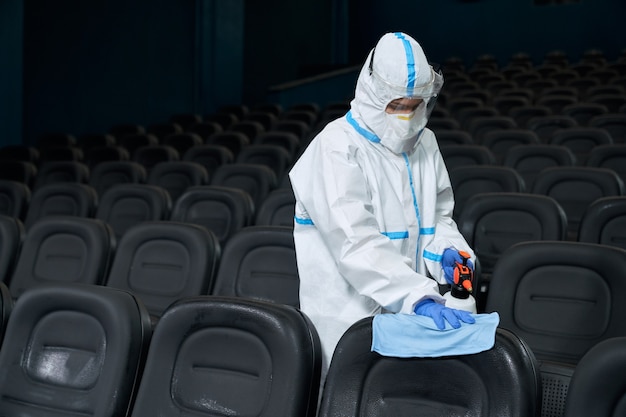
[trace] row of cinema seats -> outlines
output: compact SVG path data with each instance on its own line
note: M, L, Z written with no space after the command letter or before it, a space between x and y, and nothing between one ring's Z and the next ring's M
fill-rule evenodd
M510 247L518 243L530 241L573 241L611 246L626 249L626 196L601 197L591 202L581 217L576 240L567 238L567 217L558 201L549 196L524 193L489 192L476 194L469 199L465 208L457 222L459 229L478 257L480 269L476 279L482 283L476 287L481 289L477 296L480 306L482 306L487 293L490 278L497 262Z
M606 132L575 129L567 129L559 132L553 136L563 140L557 144L548 144L537 141L534 133L522 130L492 131L486 136L493 140L488 144L475 144L444 142L452 138L453 132L446 132L437 136L440 143L440 149L449 170L460 166L475 165L496 165L509 167L514 169L521 174L530 188L539 170L554 166L584 166L613 169L622 179L626 178L626 171L623 164L626 159L626 145L597 141L597 133L604 137Z
M604 166L607 155L614 154L623 158L625 143L615 141L614 136L602 128L576 127L556 129L544 142L539 136L537 132L531 128L523 129L503 129L497 128L485 133L483 142L478 143L474 142L469 132L448 130L437 132L437 139L444 155L449 154L461 154L461 149L468 153L466 162L473 160L473 163L494 164L514 167L518 161L521 149L529 147L538 154L547 153L549 148L556 148L553 154L558 154L562 164L575 165ZM544 128L551 121L557 123L557 119L553 117L542 118ZM626 113L621 118L624 131L626 134ZM604 149L601 153L597 148ZM570 154L565 154L568 150ZM512 148L516 149L515 153Z
M80 182L91 182L91 176L99 177L102 163L115 161L134 162L142 167L145 172L133 174L141 181L155 183L165 174L161 166L156 174L152 172L160 162L177 162L168 168L184 171L198 183L214 182L214 172L222 165L235 163L265 165L273 171L275 184L280 185L287 181L286 173L317 129L317 123L324 123L330 117L343 111L345 104L328 105L327 109L319 111L317 105L311 104L292 107L284 112L279 105L257 107L251 112L246 105L228 106L213 114L203 118L196 114L173 115L168 122L146 126L138 125L115 125L105 134L76 136L69 134L54 134L42 135L34 145L11 145L0 148L0 177L25 182L32 190L63 177ZM262 116L271 119L264 122ZM201 165L204 169L196 166L192 163Z
M35 223L31 229L25 232L18 219L0 215L2 282L7 285L13 298L18 299L30 289L49 283L80 283L106 286L131 291L141 299L156 322L170 303L182 297L201 295L248 296L265 300L273 300L287 305L298 306L298 277L292 229L284 226L250 226L239 231L222 247L215 234L206 228L195 224L171 221L146 221L132 227L118 240L108 223L98 219L61 216L45 218Z
M502 117L503 125L507 117L521 128L526 127L530 117L554 115L574 118L575 125L588 126L593 117L602 115L623 113L626 100L623 93L626 86L626 59L622 56L612 62L596 60L590 61L584 58L578 62L571 62L565 57L561 56L558 63L551 57L540 63L533 62L528 56L523 59L518 55L504 66L500 65L494 57L483 56L476 60L471 67L452 61L444 62L443 69L445 82L439 102L439 111L433 114L437 117L453 116L455 125L463 129L468 129L472 123L470 119L474 116L489 116ZM450 127L444 123L437 126Z
M161 186L166 189L174 202L189 186L210 184L227 186L234 184L248 191L257 205L274 188L285 188L289 186L286 165L282 164L281 182L275 171L276 166L271 159L253 160L221 164L215 167L210 175L204 164L214 164L221 157L214 152L216 147L210 149L202 148L203 154L198 156L203 161L159 161L148 172L144 166L134 161L110 161L102 162L92 169L80 162L72 161L56 161L47 163L38 170L30 163L22 161L3 161L0 167L0 179L20 182L33 192L47 185L63 182L73 182L92 186L100 197L112 185L122 183L142 183ZM264 149L255 148L261 151L256 156L260 156Z
M566 226L566 239L576 241L582 217L591 204L598 199L606 197L616 197L623 196L625 192L624 182L613 170L605 168L583 167L550 167L539 172L531 188L527 187L521 175L512 168L492 165L458 167L449 171L450 178L455 197L455 207L452 215L457 221L466 209L469 201L475 194L491 192L522 193L551 197L559 203L565 214Z
M254 225L273 225L292 226L295 198L291 189L284 188L274 189L257 205L248 192L235 186L207 185L189 186L176 201L172 202L169 192L161 186L148 184L122 183L111 186L100 198L90 185L68 182L62 182L51 184L36 190L32 195L24 185L13 181L0 180L0 214L18 219L23 222L25 229L29 230L38 221L46 217L62 215L101 219L110 225L119 240L132 225L145 221L169 220L201 225L212 231L222 245L235 233L244 227Z
M14 301L7 285L1 284L3 299L4 338L0 354L0 412L10 415L55 416L88 413L101 416L148 415L176 416L186 412L196 415L314 416L319 378L319 341L315 330L296 306L290 306L275 298L277 286L267 285L267 301L253 294L179 296L166 307L157 319L150 312L150 292L165 288L149 282L145 274L143 283L136 280L130 289L70 282L66 276L30 287ZM494 348L478 354L437 358L387 358L371 352L371 318L360 320L345 333L335 352L320 404L319 416L393 416L445 411L449 415L557 416L621 415L625 358L624 308L618 299L625 289L619 274L626 265L626 251L617 248L574 242L535 242L513 246L497 265L492 284L497 290L487 308L501 314ZM171 281L168 289L176 286L174 258L180 263L180 255L136 264L155 275L155 267L163 264ZM253 270L253 280L274 274L275 284L285 278L280 272L258 271L246 260L239 268ZM135 252L140 257L160 242L151 241ZM264 247L249 255L269 262ZM38 264L39 273L46 267Z
M100 417L147 416L315 416L319 382L319 338L307 318L297 309L284 305L240 298L205 296L183 298L171 305L156 326L151 324L149 314L141 300L128 291L93 285L60 283L41 286L26 292L9 308L10 299L4 298L3 342L0 351L0 414L9 416L58 417L91 415Z
M457 221L461 230L480 256L484 273L490 273L497 258L510 244L523 240L577 240L624 246L619 220L623 212L623 192L619 182L608 171L576 167L547 169L541 178L535 193L525 192L517 175L507 168L483 166L459 168L451 171L457 202ZM93 211L94 203L87 198L78 196L76 192L86 190L86 185L62 183L48 186L36 191L25 223L28 229L33 222L45 216L61 214L100 218L111 225L119 239L130 226L140 221L153 220L173 220L203 225L215 233L222 245L241 227L252 225L293 225L293 207L295 200L290 189L273 190L256 210L246 193L234 188L211 186L195 186L187 190L171 209L165 192L158 187L141 184L122 184L114 186L98 203L97 210ZM6 209L18 206L10 203L13 197L8 186L1 194ZM10 210L2 214L14 215Z

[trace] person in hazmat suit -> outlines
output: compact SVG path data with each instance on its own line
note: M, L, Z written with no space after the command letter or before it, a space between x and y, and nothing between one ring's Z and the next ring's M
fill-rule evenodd
M291 170L289 176L296 199L294 234L300 283L300 303L302 311L310 318L319 334L323 349L322 376L324 380L335 346L344 332L358 320L383 312L418 314L432 317L438 327L443 330L446 322L457 328L464 322L471 323L475 320L469 313L445 307L438 285L452 282L455 262L462 262L458 251L467 251L475 262L475 255L462 236L452 218L454 199L449 177L433 132L425 127L444 79L429 64L420 45L409 35L402 33L388 33L383 35L368 56L358 77L354 98L346 115L327 124L311 142Z

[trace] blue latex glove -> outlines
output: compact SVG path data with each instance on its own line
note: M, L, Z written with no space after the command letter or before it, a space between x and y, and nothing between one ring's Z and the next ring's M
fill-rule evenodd
M427 299L415 305L414 312L418 315L428 316L432 318L439 330L445 330L445 320L455 329L461 327L461 321L467 323L471 324L475 323L475 320L469 312L446 307L442 304L440 304L431 299Z
M454 284L454 270L458 262L462 264L463 259L459 253L456 249L449 248L444 250L441 261L444 272L445 280L450 284ZM470 269L474 269L472 261L468 260L467 264Z

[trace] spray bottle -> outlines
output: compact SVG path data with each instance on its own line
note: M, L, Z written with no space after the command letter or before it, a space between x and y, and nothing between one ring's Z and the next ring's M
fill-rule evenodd
M473 270L466 264L470 258L470 256L467 252L461 251L459 253L463 259L462 263L458 263L454 270L454 281L449 292L445 293L443 297L446 301L446 307L467 311L471 313L477 313L475 298L470 294L473 290Z

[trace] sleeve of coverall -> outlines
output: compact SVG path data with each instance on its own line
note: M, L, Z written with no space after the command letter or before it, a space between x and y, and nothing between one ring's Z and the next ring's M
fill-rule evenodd
M468 252L471 256L473 263L476 261L474 253L458 229L457 225L452 216L454 205L454 196L450 181L448 172L439 152L437 152L438 157L437 162L438 193L437 194L436 213L437 219L434 238L430 244L424 249L424 259L428 270L432 277L436 279L439 283L445 284L446 280L443 271L441 260L443 252L446 248L451 248Z
M425 298L432 298L438 301L442 300L434 280L418 273L411 267L411 260L402 255L395 247L388 237L381 234L376 220L372 212L372 206L366 181L361 169L352 155L342 150L317 150L324 154L316 156L315 160L321 164L307 180L307 193L300 197L317 229L321 234L330 252L334 257L340 273L359 294L369 297L391 312L412 313L415 304Z

